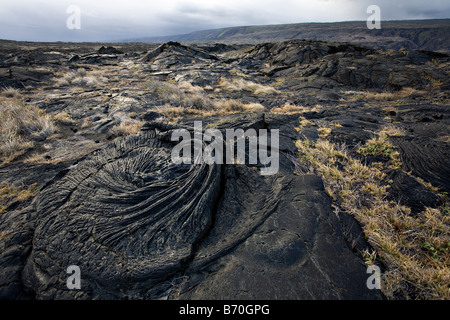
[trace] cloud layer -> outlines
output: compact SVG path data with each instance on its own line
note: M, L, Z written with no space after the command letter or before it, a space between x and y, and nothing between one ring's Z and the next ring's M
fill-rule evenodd
M280 0L276 1L262 0L165 0L161 1L131 0L124 1L112 0L51 0L47 1L31 0L12 1L8 0L0 0L0 39L47 41L104 41L187 33L192 31L233 26L293 23L306 22L325 22L359 20L365 20L368 16L366 10L369 5L376 4L381 8L382 20L425 19L450 18L450 0L404 0L400 1L380 0ZM71 5L79 6L81 13L81 30L71 30L67 28L66 21L70 15L65 10Z

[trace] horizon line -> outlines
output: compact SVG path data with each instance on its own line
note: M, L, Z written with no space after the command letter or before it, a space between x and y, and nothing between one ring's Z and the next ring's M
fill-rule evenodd
M18 40L12 39L0 38L0 41L28 42L37 43L118 43L129 42L144 43L148 42L143 40L139 41L139 39L151 38L166 38L171 37L188 35L200 32L221 30L224 29L240 28L255 27L268 27L288 25L315 24L336 24L343 23L366 22L366 20L343 20L339 21L333 21L331 22L321 21L299 22L287 23L263 24L259 25L242 25L223 27L214 28L208 29L201 29L186 33L182 33L166 35L149 36L145 36L126 39L108 40L86 41L78 41L56 40L50 41L28 40ZM392 22L420 21L437 21L450 20L450 16L449 18L425 19L413 18L415 19L403 19L385 20L381 20L381 23ZM150 41L151 44L154 41ZM154 43L158 43L156 40Z

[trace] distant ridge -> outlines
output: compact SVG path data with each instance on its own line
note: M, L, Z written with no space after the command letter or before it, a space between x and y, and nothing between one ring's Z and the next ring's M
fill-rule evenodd
M438 20L416 20L382 21L380 29L369 30L366 25L366 21L357 21L326 23L306 23L271 25L233 27L198 31L187 34L158 37L149 37L125 40L122 42L164 42L171 41L186 42L251 44L281 41L295 39L305 39L354 43L375 48L399 50L403 48L407 50L424 50L450 52L450 19L440 19Z

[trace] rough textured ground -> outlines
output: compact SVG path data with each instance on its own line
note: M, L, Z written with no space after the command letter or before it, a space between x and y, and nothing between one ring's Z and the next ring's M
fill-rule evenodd
M449 192L449 57L444 54L415 51L381 51L349 44L297 40L252 46L242 45L124 44L105 45L83 44L44 44L0 42L0 86L20 89L27 105L37 106L50 115L66 114L69 120L58 122L56 134L42 141L36 141L33 147L0 166L0 180L15 186L39 185L40 191L30 200L12 202L0 217L0 297L4 299L32 298L41 299L124 299L383 299L382 292L366 288L366 266L361 253L370 248L353 216L335 214L333 203L320 176L301 173L295 140L318 139L322 128L332 128L326 138L354 150L373 137L383 126L390 125L402 130L403 134L389 138L400 153L401 166L389 171L386 180L391 180L391 199L408 205L416 215L425 207L437 207L443 203L438 193ZM280 171L274 176L263 176L258 173L261 165L174 165L170 160L171 132L179 127L193 131L193 118L203 119L203 127L224 130L228 128L280 129ZM81 266L82 290L67 290L68 265ZM387 161L383 156L361 157L366 162ZM422 182L429 183L440 190L431 189Z

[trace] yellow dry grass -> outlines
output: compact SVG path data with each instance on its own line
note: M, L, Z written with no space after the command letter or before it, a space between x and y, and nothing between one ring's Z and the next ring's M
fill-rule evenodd
M76 124L76 120L73 119L72 115L66 112L62 112L57 114L52 115L52 118L54 122L63 124L67 125L71 125Z
M142 121L137 120L133 119L127 119L125 120L120 122L120 124L112 128L112 132L120 136L125 136L129 135L138 134L140 131L144 122Z
M156 108L152 110L160 113L167 117L171 121L175 121L187 117L199 118L203 117L220 116L236 113L256 113L265 111L265 107L258 103L243 103L239 100L231 99L223 99L215 101L210 100L208 104L203 108L195 108L183 106L179 106L167 105Z
M426 91L419 90L412 88L402 88L401 90L397 91L374 92L372 91L359 91L355 92L353 91L348 91L344 93L351 95L356 99L365 99L379 102L392 101L404 99L409 97L413 95L419 95L424 96L426 93Z
M107 78L103 76L103 71L97 70L87 71L83 68L79 68L79 69L67 72L60 77L56 79L56 85L59 87L64 87L71 86L84 88L85 87L97 87L102 85L107 82Z
M4 213L7 210L8 206L15 202L22 202L32 198L36 195L39 190L36 183L35 183L28 187L21 187L11 186L8 182L4 181L0 183L0 214Z
M403 292L407 298L428 299L450 299L450 215L447 197L444 205L438 208L426 208L422 213L412 216L409 208L386 199L389 190L382 164L365 165L350 155L344 146L339 146L324 139L314 141L305 140L295 142L299 152L299 160L309 173L319 174L323 178L326 189L338 210L352 214L359 221L369 242L376 252L362 252L368 264L373 264L377 257L387 268L382 277L382 291L389 298L394 298L394 292ZM408 284L410 291L406 290L404 284ZM409 296L412 287L413 297Z
M259 84L251 81L240 78L234 78L230 80L226 78L222 77L219 81L218 86L228 91L234 92L245 91L250 92L256 95L267 95L274 94L278 93L278 89L277 91L273 86Z
M25 104L18 92L12 93L5 90L0 97L0 159L5 163L9 162L21 155L34 146L34 141L46 139L56 131L56 128L51 117L42 110L36 107Z
M300 106L291 104L285 104L281 106L273 108L270 110L272 113L283 114L293 114L300 113L313 112L317 112L319 108L317 105L313 107Z

